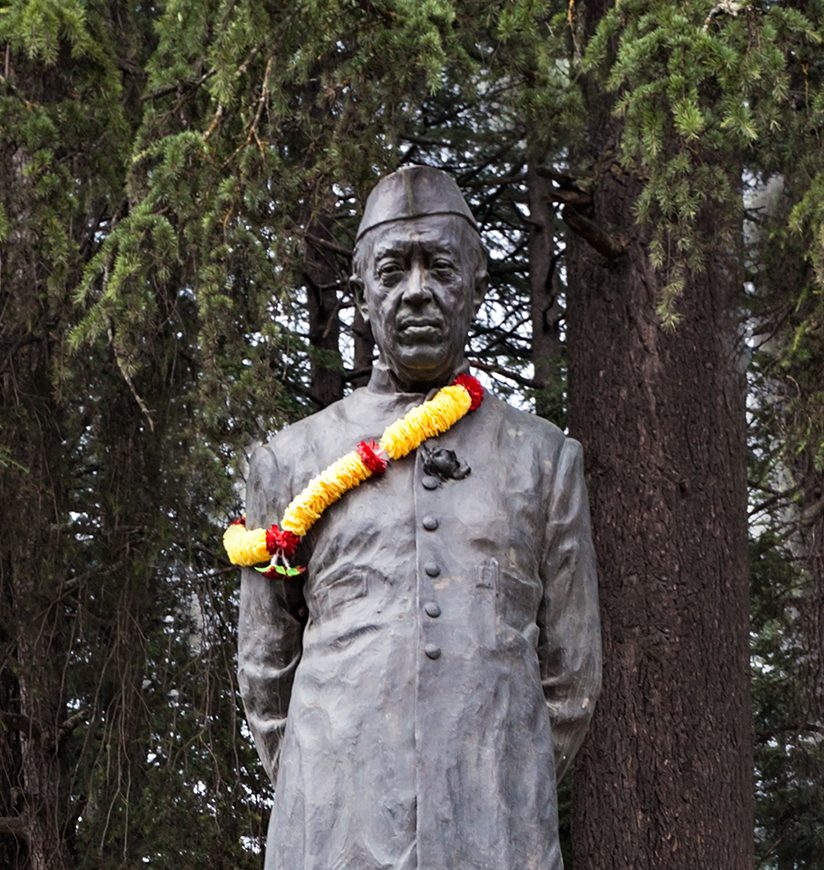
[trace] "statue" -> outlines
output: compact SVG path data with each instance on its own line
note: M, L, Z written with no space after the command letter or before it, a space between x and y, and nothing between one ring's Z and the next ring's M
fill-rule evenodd
M261 574L243 570L239 630L239 685L260 759L276 785L264 866L270 870L411 870L555 870L562 867L557 830L556 786L584 737L600 685L600 644L596 578L580 446L551 424L486 395L481 404L464 357L465 339L486 287L485 256L473 217L453 180L439 170L416 165L381 179L367 201L354 255L353 288L380 352L369 386L277 434L253 455L248 486L247 526L265 528L277 522L296 493L327 490L309 480L358 444L362 484L328 496L323 516L295 526L295 501L287 511L298 535L271 527L267 552L295 555ZM433 395L446 408L460 403L454 422L438 422L440 435L400 448L396 419L411 419Z

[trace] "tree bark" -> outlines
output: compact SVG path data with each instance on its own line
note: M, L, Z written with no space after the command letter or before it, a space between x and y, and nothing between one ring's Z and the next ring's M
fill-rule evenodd
M0 867L19 867L24 865L27 846L25 838L26 828L25 819L19 815L20 805L18 784L21 777L22 751L20 731L0 717ZM0 665L0 711L7 712L18 706L19 692L16 679L10 667ZM3 611L8 612L12 602L10 583L10 568L7 555L0 571L0 591ZM0 650L6 650L10 639L0 624Z
M748 596L744 406L744 382L738 363L736 305L741 278L734 251L717 254L705 275L689 279L680 306L682 321L674 331L663 330L654 311L658 284L641 236L635 238L621 263L609 264L582 241L570 240L568 304L570 431L584 443L600 572L605 656L604 689L575 779L573 835L576 867L625 867L675 870L698 867L748 868L752 866L752 747L748 663ZM631 226L634 182L605 174L599 184L597 213Z
M12 630L3 654L5 701L31 726L8 733L4 740L7 753L15 749L9 774L14 777L8 804L2 815L19 820L17 828L7 826L7 834L15 833L18 841L13 847L6 838L7 851L14 854L14 863L3 866L29 867L33 870L63 870L73 865L64 838L65 811L68 804L68 775L56 738L59 724L65 717L65 700L62 685L65 660L59 591L62 581L59 564L63 494L59 437L55 427L59 416L51 401L49 375L49 347L45 338L20 351L15 365L2 379L3 404L14 409L21 425L4 431L13 450L14 461L1 470L0 483L6 501L3 551L0 558L4 575L0 579L9 604Z
M353 368L356 373L352 380L353 387L365 386L368 382L371 374L374 352L374 341L369 324L365 322L359 310L356 308L353 320L354 348Z
M805 693L809 704L808 721L824 728L824 473L816 467L821 441L816 441L813 434L813 439L796 461L795 474L800 486L800 528L801 556L805 579L803 598L800 608L801 635L807 656L802 665ZM824 788L824 769L809 770L811 780ZM814 434L820 429L813 427ZM813 406L809 413L816 412Z
M554 249L555 216L549 200L552 185L537 173L534 161L530 161L527 170L527 183L530 224L528 253L529 257L530 300L532 332L531 351L535 382L539 385L535 395L536 414L562 425L564 407L560 329L561 308L555 288L556 260Z
M343 374L340 353L340 326L338 304L338 286L341 279L336 264L335 253L322 243L333 242L328 220L316 216L308 225L305 250L305 274L307 281L309 328L309 338L311 350L311 371L310 394L319 407L324 407L343 397Z
M732 211L704 209L698 232L717 240L703 275L688 275L678 309L682 320L674 330L662 328L655 310L662 279L648 260L648 232L635 224L632 207L642 187L613 161L619 130L608 99L590 83L587 141L590 150L575 157L595 167L592 206L585 216L611 239L621 239L620 254L611 258L571 231L568 244L568 328L570 433L583 442L599 568L604 648L604 684L591 729L573 777L573 846L575 867L685 870L698 867L749 870L753 863L752 733L748 662L748 568L746 510L745 388L738 336L742 277L741 224ZM602 9L587 3L590 34ZM736 188L736 166L728 170Z
M0 309L7 313L0 328L0 425L5 456L0 456L0 491L3 495L3 534L0 543L0 586L3 602L0 660L0 695L4 711L13 715L2 731L2 756L12 766L4 773L13 778L7 799L0 803L6 821L4 841L5 852L14 856L11 866L43 870L64 870L72 865L62 831L68 799L68 779L63 758L55 739L59 723L65 718L63 614L58 595L64 578L61 557L67 513L67 481L62 460L61 433L63 415L55 402L51 382L61 305L47 289L47 273L36 257L38 241L31 228L29 205L35 198L27 172L31 157L20 147L0 158L0 188L5 212L12 217L7 255L0 259ZM13 834L18 842L8 843Z

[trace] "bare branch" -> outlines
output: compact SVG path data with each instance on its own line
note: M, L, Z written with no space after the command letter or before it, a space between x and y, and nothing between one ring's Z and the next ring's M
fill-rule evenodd
M550 167L541 166L537 166L535 171L538 176L549 179L564 187L576 186L578 182L582 180L585 176L578 176L567 173L560 172Z
M145 95L141 99L142 102L153 100L163 97L180 90L196 89L216 73L216 69L212 68L204 73L196 79L192 79L187 81L177 82L159 88Z
M17 731L26 736L32 738L40 738L42 734L42 729L36 721L23 714L0 710L0 727L4 730L12 730Z
M821 515L824 514L824 497L809 505L803 510L801 518L801 524L805 526L814 524Z
M572 187L566 188L558 188L554 189L550 192L549 197L552 201L561 203L565 205L584 207L592 205L592 197L591 193Z
M149 425L150 431L154 432L154 421L147 405L137 391L130 375L117 349L114 339L113 329L109 325L108 332L108 337L117 366L122 376Z
M478 358L472 358L472 366L490 373L497 374L510 380L522 386L532 389L543 389L544 385L532 379L523 376L497 365L485 362Z
M24 816L13 816L9 817L0 817L0 834L13 836L28 839L28 822Z
M626 249L626 241L620 238L616 238L610 235L593 221L582 214L573 206L567 205L562 210L562 219L574 232L588 242L590 246L607 259L613 260L622 256Z
M59 744L66 740L73 732L80 725L85 721L90 711L88 708L83 708L73 714L68 718L59 726L57 739Z
M310 242L315 245L345 257L350 260L353 252L349 249L332 241L324 239L309 233L305 233L305 238Z

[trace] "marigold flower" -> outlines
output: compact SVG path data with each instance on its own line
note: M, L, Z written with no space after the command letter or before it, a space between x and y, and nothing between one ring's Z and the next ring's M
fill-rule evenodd
M248 530L242 524L231 524L224 533L223 540L224 547L231 563L247 567L258 564L269 559L269 553L266 542L266 530L262 529Z

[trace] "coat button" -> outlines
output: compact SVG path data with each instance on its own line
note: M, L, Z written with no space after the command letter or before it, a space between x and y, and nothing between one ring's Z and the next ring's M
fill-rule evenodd
M427 601L424 605L424 610L427 615L432 618L436 618L440 616L442 611L440 607L437 602L433 601Z
M424 647L424 652L427 657L433 660L438 659L441 655L441 649L437 645L431 644L426 644Z
M424 528L429 531L433 531L437 529L439 525L438 520L432 516L428 515L423 518L422 524Z
M436 563L432 562L427 562L424 567L424 570L427 575L428 576L433 578L439 576L440 572L440 568Z
M429 490L433 490L437 488L439 484L438 478L430 475L425 475L422 479L422 484L425 489Z

